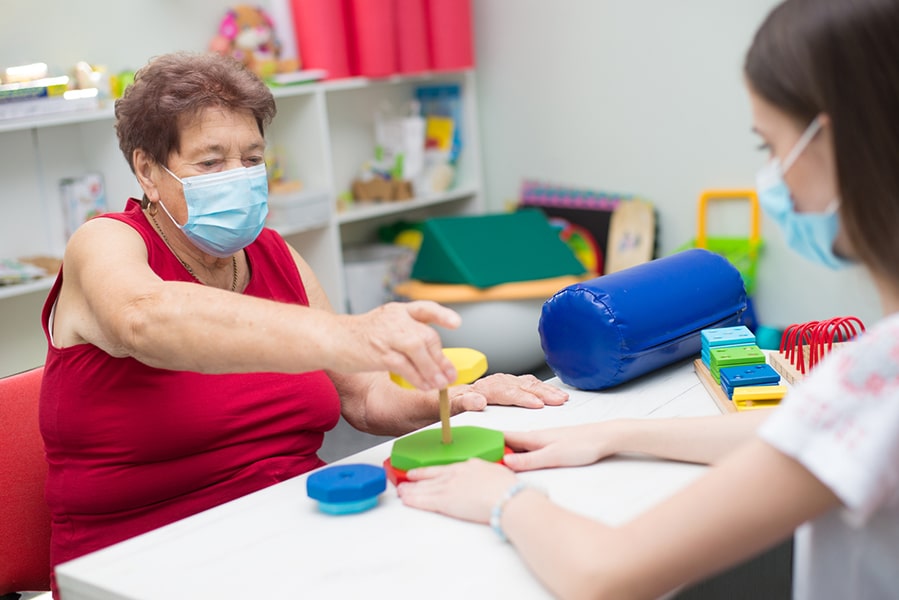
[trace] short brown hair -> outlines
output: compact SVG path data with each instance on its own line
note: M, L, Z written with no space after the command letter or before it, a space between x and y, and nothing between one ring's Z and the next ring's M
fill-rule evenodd
M250 111L255 118L261 135L275 116L276 108L272 94L264 82L234 59L213 53L197 54L179 52L155 57L135 74L134 83L127 88L122 98L115 102L116 129L120 148L133 172L133 154L136 149L142 149L158 163L165 164L170 152L180 150L180 131L182 125L207 107L215 106L237 111Z
M772 10L757 33L746 56L745 74L753 91L797 120L800 127L805 127L817 114L826 113L831 121L841 206L841 220L858 258L874 272L899 285L899 3L895 0L787 0Z

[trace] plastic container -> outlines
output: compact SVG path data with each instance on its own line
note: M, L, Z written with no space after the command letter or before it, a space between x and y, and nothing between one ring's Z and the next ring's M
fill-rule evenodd
M349 0L350 28L350 40L348 45L350 53L350 68L354 74L369 77L385 77L395 74L397 70L395 0Z
M292 8L295 36L301 63L303 69L322 69L327 71L326 79L344 78L351 76L347 38L347 20L345 3L341 0L292 0Z
M396 284L407 279L416 253L408 247L385 244L371 244L347 248L343 251L344 270L346 281L348 312L355 314L364 313L396 298L393 289Z
M426 9L426 0L395 0L397 69L399 73L417 73L429 70L431 65L428 37Z
M270 194L268 200L269 211L266 222L268 226L284 230L288 230L293 233L324 226L328 223L330 216L330 198L328 192L314 191L302 191L297 193L277 194Z
M474 64L471 0L427 0L427 13L430 44L431 65L434 70L455 70L472 68Z

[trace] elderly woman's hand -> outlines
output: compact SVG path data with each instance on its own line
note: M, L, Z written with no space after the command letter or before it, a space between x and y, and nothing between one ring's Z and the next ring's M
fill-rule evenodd
M547 405L555 406L563 404L568 398L568 393L552 385L543 382L531 375L494 374L478 380L472 384L452 387L449 391L451 404L454 412L482 410L489 404L517 406L529 408L541 408Z
M461 319L455 311L430 301L387 303L361 315L333 315L340 325L331 332L327 344L332 348L333 360L332 370L340 372L387 371L400 375L413 386L424 390L445 388L456 379L455 365L443 354L439 333L430 325L436 325L451 329L459 326Z

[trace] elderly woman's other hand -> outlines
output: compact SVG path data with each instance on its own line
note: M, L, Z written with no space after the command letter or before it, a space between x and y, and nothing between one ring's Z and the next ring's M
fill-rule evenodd
M454 412L477 410L483 410L488 404L516 406L528 408L541 408L547 405L556 406L565 403L568 398L568 393L555 386L542 382L533 375L515 375L498 373L482 378L469 385L456 386L450 390L450 399Z

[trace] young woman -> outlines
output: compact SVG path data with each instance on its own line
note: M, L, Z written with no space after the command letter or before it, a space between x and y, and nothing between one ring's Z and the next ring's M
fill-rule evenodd
M757 33L746 58L745 73L754 126L770 153L770 160L758 175L758 189L764 209L782 228L790 246L804 256L837 269L853 261L865 265L876 285L886 317L851 346L832 354L774 410L717 417L713 428L707 419L599 423L570 428L507 435L507 444L524 453L507 456L505 467L480 461L410 471L398 494L408 505L478 522L491 523L515 546L529 566L554 594L568 598L652 598L741 561L796 533L795 590L796 598L894 598L899 587L899 237L899 5L895 0L788 0L773 10ZM638 451L673 459L715 464L700 480L624 526L609 527L564 510L541 493L518 483L513 471L591 463L620 451Z

